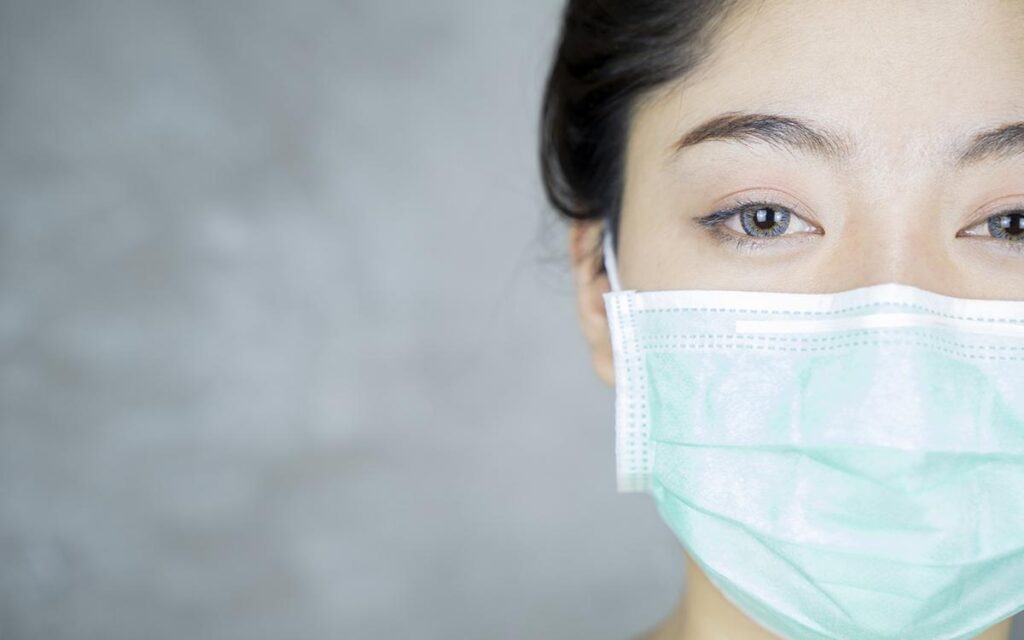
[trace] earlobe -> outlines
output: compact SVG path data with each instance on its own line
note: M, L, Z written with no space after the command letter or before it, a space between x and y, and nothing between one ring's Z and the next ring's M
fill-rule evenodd
M598 377L609 386L614 387L614 370L612 353L610 347L607 350L593 351L592 356L592 365Z
M569 251L576 290L578 318L584 335L591 349L593 366L598 377L610 385L614 385L613 363L609 328L604 303L603 294L611 289L607 275L602 270L601 237L602 225L601 221L574 221L569 228Z

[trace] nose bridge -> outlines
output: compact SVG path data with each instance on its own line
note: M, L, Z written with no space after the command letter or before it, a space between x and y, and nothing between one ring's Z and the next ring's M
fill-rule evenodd
M903 238L905 234L898 234L890 229L887 237L880 237L878 225L873 223L857 224L857 229L849 235L849 239L845 241L850 249L848 259L843 262L850 281L845 288L851 288L891 282L897 282L905 284L914 284L906 280L913 275L908 273L907 261L905 257L907 243Z
M945 153L933 133L938 124L928 123L908 127L904 119L890 119L880 113L872 122L848 173L846 205L848 209L837 239L850 254L842 263L853 287L894 282L941 292L956 286L948 253L947 230L948 207L944 205L947 168L934 161Z
M941 203L934 196L935 190L912 185L908 179L901 185L893 184L877 192L875 196L864 201L846 222L842 241L851 250L845 265L851 281L851 288L891 282L906 284L942 293L954 285L951 276L951 266L944 251Z

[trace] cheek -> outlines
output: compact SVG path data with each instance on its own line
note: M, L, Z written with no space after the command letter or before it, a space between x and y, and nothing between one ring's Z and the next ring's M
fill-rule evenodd
M945 289L951 290L948 295L967 298L1016 300L1024 300L1024 255L1014 254L985 249L978 241L966 240L953 253L952 268L948 269L943 282Z
M784 252L768 255L744 254L728 244L721 244L695 225L691 230L680 224L676 229L638 228L630 237L628 251L624 253L627 265L620 264L620 270L628 270L627 287L648 290L704 289L807 292L818 291L830 281L835 282L840 271L855 268L858 263L855 258L840 258L836 255L828 256L819 238L816 246L790 247Z

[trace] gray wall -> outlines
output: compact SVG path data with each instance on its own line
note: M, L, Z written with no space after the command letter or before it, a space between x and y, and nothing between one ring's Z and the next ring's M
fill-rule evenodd
M218 638L625 638L648 627L670 608L683 585L679 547L645 496L615 494L611 392L594 377L576 321L562 231L543 202L535 159L535 117L562 1L302 2L0 2L0 639Z
M557 0L390 2L25 2L0 5L0 639L216 638L626 638L667 612L682 585L682 560L647 498L615 494L612 395L594 376L575 319L561 227L544 205L537 174L534 135L540 92L561 4Z

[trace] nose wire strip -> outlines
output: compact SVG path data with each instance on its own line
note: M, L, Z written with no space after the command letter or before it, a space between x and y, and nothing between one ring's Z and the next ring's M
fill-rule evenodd
M814 334L869 329L908 328L942 328L975 334L1014 337L1024 337L1024 326L983 320L975 320L920 313L876 313L871 315L819 320L736 320L734 327L735 333L766 334Z
M612 244L612 236L605 225L603 232L603 257L605 269L607 273L612 291L617 291L621 290L618 275L617 263Z

